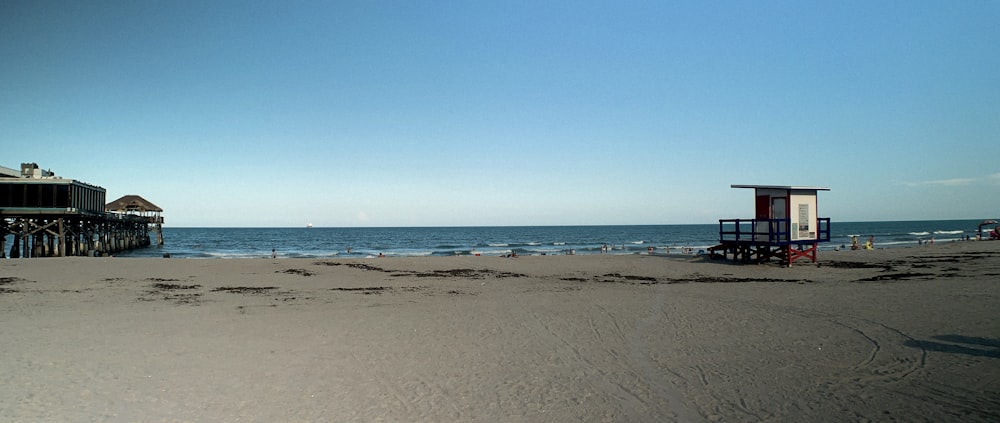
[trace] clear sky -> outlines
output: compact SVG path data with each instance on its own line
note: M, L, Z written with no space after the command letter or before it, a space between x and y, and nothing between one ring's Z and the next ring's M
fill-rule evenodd
M752 190L730 188L731 184L817 185L832 188L819 196L820 214L836 221L998 218L1000 212L1000 2L994 1L469 1L66 1L0 0L0 165L15 168L33 161L57 174L107 188L108 200L136 193L164 208L168 226L414 226L715 223L720 218L753 218Z

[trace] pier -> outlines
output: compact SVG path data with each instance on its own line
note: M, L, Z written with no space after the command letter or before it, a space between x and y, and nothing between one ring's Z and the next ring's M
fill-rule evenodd
M35 163L23 163L20 171L0 166L0 258L60 257L65 256L106 256L119 252L151 245L150 233L155 233L157 245L163 245L161 209L139 196L130 195L106 204L106 189L76 180L58 177L50 171L40 169Z

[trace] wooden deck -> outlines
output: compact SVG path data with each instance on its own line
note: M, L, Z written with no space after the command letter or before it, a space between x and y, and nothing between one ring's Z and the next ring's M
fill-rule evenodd
M744 263L762 263L775 259L780 263L790 266L797 259L806 259L816 263L819 242L830 242L830 218L819 218L817 231L815 238L805 239L795 239L790 232L790 219L720 219L720 237L719 244L708 249L712 258L728 259L732 255L732 260Z

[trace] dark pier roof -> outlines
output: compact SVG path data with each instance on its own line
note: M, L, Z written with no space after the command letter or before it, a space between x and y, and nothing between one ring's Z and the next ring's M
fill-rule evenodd
M138 195L127 195L107 204L105 210L109 212L163 212L163 210L159 207Z

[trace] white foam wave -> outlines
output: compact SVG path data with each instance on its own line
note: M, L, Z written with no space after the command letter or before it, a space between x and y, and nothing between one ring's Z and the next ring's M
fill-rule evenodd
M918 236L925 236L930 234L931 233L925 231L923 232L912 232L908 233L911 235Z
M954 230L950 231L938 230L939 231L934 231L935 234L950 234L948 235L961 234L965 232L962 230Z
M512 252L512 249L498 249L494 248L492 249L484 249L473 251L470 253L474 255L476 254L485 255L495 255L508 254Z
M916 241L881 241L876 244L876 247L884 247L888 245L900 246L903 245L916 245Z

